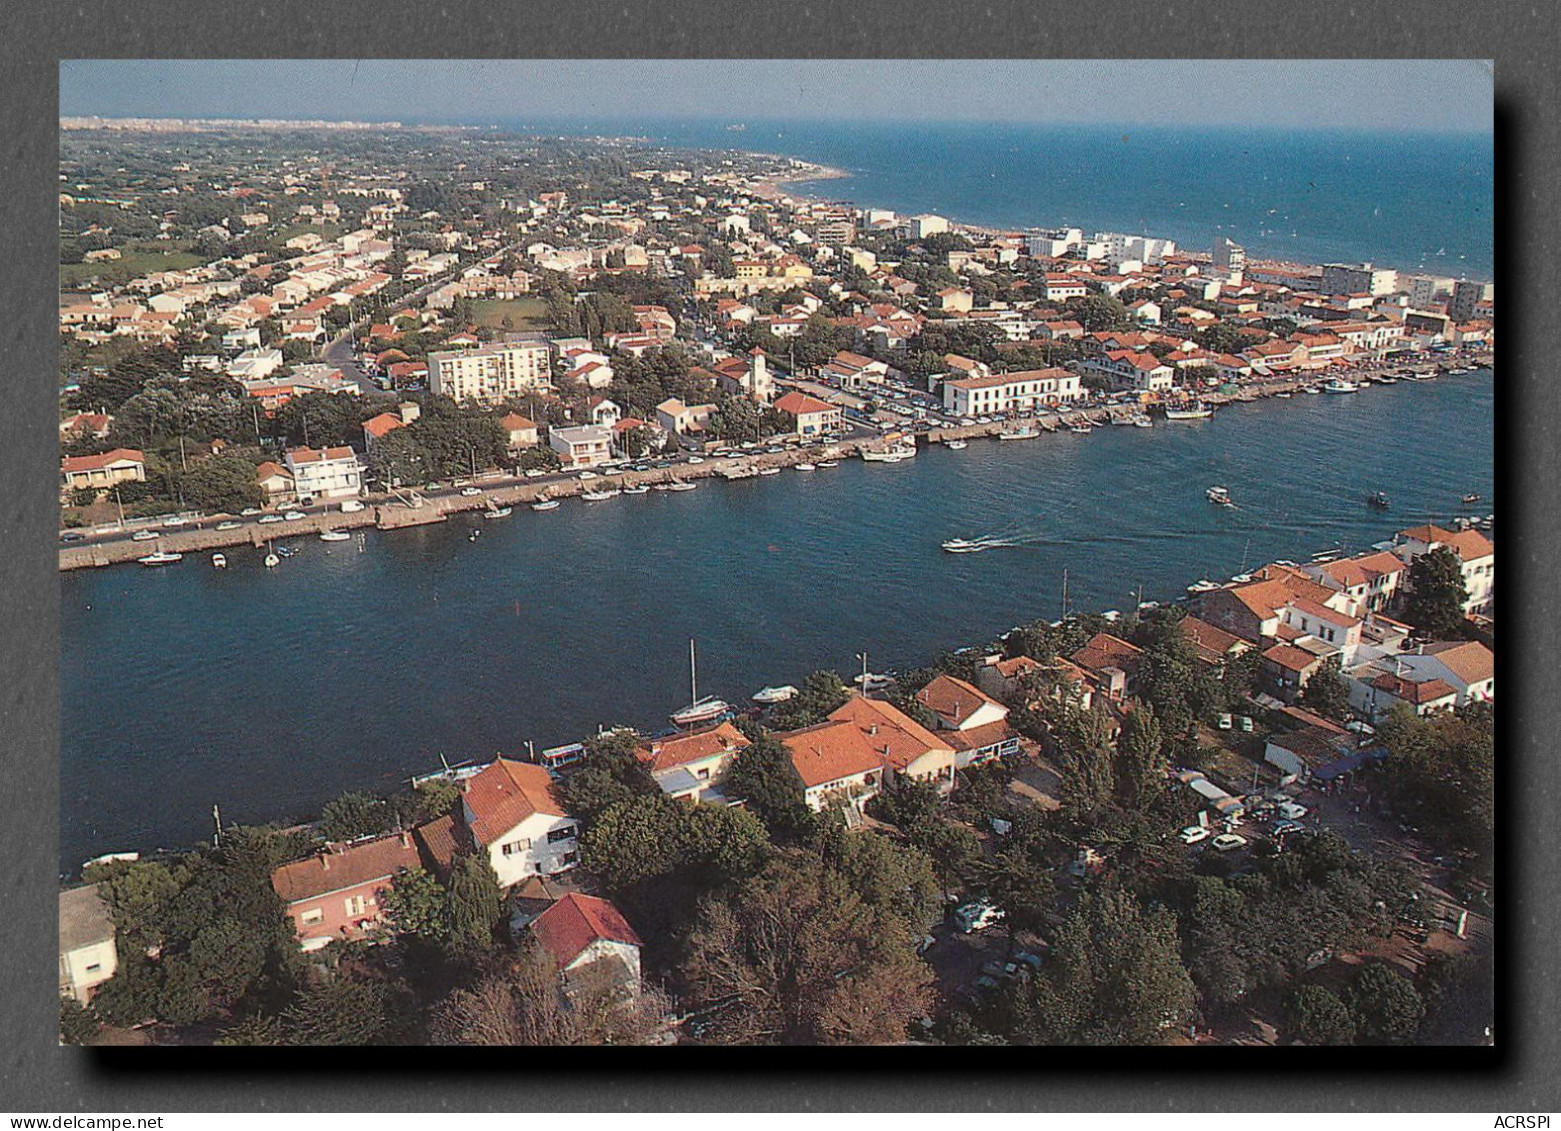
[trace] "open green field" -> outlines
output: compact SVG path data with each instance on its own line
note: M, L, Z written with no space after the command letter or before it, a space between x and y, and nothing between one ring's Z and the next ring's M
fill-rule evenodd
M205 261L201 256L187 251L165 251L155 246L131 246L122 249L122 257L117 260L88 263L62 264L60 268L60 285L62 289L72 288L94 277L106 285L120 283L158 271L180 270L199 265Z
M472 302L474 318L478 325L498 330L512 330L519 331L553 329L545 301L534 296L511 300L478 299ZM505 317L509 317L509 325L505 324Z

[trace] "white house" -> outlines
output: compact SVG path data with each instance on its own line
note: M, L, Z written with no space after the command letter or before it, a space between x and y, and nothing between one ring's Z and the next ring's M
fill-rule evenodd
M1437 548L1448 548L1459 558L1467 596L1464 605L1465 612L1485 612L1492 603L1494 590L1494 545L1476 530L1453 532L1432 524L1428 524L1398 532L1394 540L1393 552L1407 564L1412 564L1415 559Z
M84 1004L89 1001L94 990L113 976L117 969L117 953L114 927L100 893L101 885L90 885L60 892L58 898L59 934L59 989L62 996L68 996Z
M613 434L611 427L594 425L549 429L549 446L559 455L562 465L567 469L579 469L595 467L610 460Z
M1019 751L1019 737L1007 721L1009 708L966 681L941 673L915 695L916 701L931 710L938 720L939 737L954 747L958 769L988 761Z
M461 825L467 830L474 845L486 851L501 886L509 887L532 875L555 875L578 864L577 822L568 816L554 793L550 776L545 768L500 757L464 783L460 809Z
M1488 647L1476 641L1428 643L1415 653L1405 653L1396 658L1406 672L1416 679L1440 679L1456 690L1456 705L1463 706L1471 700L1494 700L1494 656Z
M1028 412L1077 400L1082 396L1077 375L1059 367L954 379L943 382L944 406L959 417L1010 412Z
M279 349L269 348L250 348L243 351L226 364L228 374L239 380L263 378L269 375L284 365L284 356Z
M351 447L343 446L323 449L303 447L290 450L285 455L286 467L293 479L294 490L300 501L356 496L362 491L362 466L357 455Z
M713 727L664 738L647 739L636 748L635 754L664 793L677 799L723 803L727 802L719 787L726 770L739 753L751 744L749 739L728 721Z
M643 944L637 934L612 902L597 897L571 892L540 913L529 925L533 937L554 961L566 985L590 968L592 973L605 972L610 982L619 984L631 994L638 994L641 976L640 951Z

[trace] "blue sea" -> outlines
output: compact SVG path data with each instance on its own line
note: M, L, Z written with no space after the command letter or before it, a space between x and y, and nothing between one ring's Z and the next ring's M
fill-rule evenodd
M1370 261L1382 266L1454 277L1492 278L1494 141L1491 134L962 123L806 122L661 122L560 119L503 121L502 127L528 133L636 136L667 145L773 153L824 164L851 173L850 178L795 185L793 191L906 213L935 212L963 222L994 227L1067 226L1166 237L1191 250L1208 251L1217 235L1233 239L1255 256L1310 263Z

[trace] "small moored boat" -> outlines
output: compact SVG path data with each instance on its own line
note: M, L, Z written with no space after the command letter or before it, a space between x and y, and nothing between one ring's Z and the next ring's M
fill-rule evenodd
M791 685L781 685L779 686L767 686L754 693L751 698L754 702L767 705L788 701L798 694L798 689Z
M556 510L560 505L560 501L544 495L540 497L531 504L531 509L538 512Z
M778 475L783 470L779 467L772 466L759 469L759 476L766 477Z
M1378 490L1367 497L1367 501L1368 505L1381 509L1386 509L1390 506L1390 502L1389 498L1385 492Z
M692 482L674 479L667 486L668 491L678 492L691 491L697 489L697 484Z
M489 508L484 513L487 518L501 518L510 516L513 510L512 506L501 506L503 507Z
M149 567L156 567L175 563L182 560L183 555L179 553L160 550L137 559L142 566Z
M949 450L957 451L966 449L968 446L968 442L961 439L947 441L945 445Z
M328 542L338 542L350 540L351 536L350 532L335 530L324 530L319 533L320 540Z
M800 462L793 466L795 470L801 472L810 472L816 470L816 464L809 462Z
M730 705L716 696L699 697L697 693L697 676L695 642L690 639L690 664L691 704L669 715L672 724L681 727L690 726L713 720L730 711Z
M219 569L223 569L227 567L227 560L223 552L212 553L211 562L213 568Z
M622 488L622 493L626 495L641 495L649 493L650 487L644 484L636 484Z
M1356 383L1340 378L1336 378L1325 383L1322 387L1323 393L1338 395L1357 393L1359 387Z

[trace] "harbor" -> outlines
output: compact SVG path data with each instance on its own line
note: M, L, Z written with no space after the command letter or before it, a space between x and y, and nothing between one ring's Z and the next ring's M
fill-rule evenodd
M389 789L447 756L452 763L534 745L545 750L616 722L657 729L690 698L687 639L698 636L698 691L738 703L760 688L796 685L812 669L860 670L854 653L869 650L875 671L920 665L953 648L979 644L1030 618L1060 616L1063 570L1072 611L1129 610L1135 600L1172 602L1197 578L1226 578L1263 561L1368 547L1406 526L1495 512L1491 374L1483 373L1375 388L1347 397L1264 398L1189 424L1098 428L1087 438L1063 430L1021 443L928 444L897 467L846 459L837 467L726 482L718 460L676 469L698 491L627 496L538 515L517 504L544 489L533 481L489 492L516 505L510 518L484 519L484 498L439 499L439 518L392 530L377 524L400 505L312 519L278 569L262 568L263 543L245 532L172 532L164 541L243 535L218 571L202 555L165 569L76 570L62 577L62 684L63 712L64 811L60 858L70 866L107 848L147 849L199 840L214 801L236 821L302 816L347 789ZM941 544L1006 531L1016 544L958 556ZM1401 471L1426 436L1458 437L1411 477ZM802 449L744 458L769 465L806 462ZM1233 506L1213 506L1204 495L1211 483L1228 487ZM350 542L320 543L323 527L353 530ZM1379 489L1392 498L1385 512L1365 500Z

